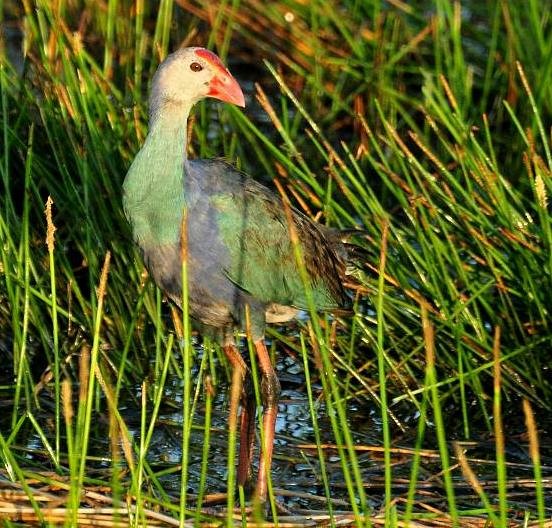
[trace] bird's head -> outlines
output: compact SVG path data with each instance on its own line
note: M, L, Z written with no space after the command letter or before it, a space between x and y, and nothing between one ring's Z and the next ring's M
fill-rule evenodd
M223 64L218 56L209 50L198 47L190 47L181 49L169 55L159 67L153 79L151 101L153 106L176 105L184 105L189 106L206 97L211 97L243 107L245 106L244 95L238 83Z

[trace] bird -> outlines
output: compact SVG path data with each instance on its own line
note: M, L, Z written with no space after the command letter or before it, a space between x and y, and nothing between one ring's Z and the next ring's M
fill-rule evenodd
M271 469L280 384L265 342L265 325L290 321L299 311L309 309L307 289L317 311L350 310L351 298L342 284L347 271L347 250L337 231L317 223L290 205L276 193L221 159L187 159L187 121L193 105L205 98L212 98L244 108L245 100L239 84L215 53L200 47L186 47L171 53L159 66L152 80L149 101L149 121L147 137L128 170L123 185L123 206L145 266L157 285L174 304L182 306L182 260L186 258L188 307L192 322L197 323L204 334L218 340L232 368L229 411L229 431L237 434L238 410L241 405L239 421L240 435L237 480L239 485L248 486L253 478L251 465L255 442L256 401L249 386L249 367L235 341L235 330L247 330L253 342L260 373L263 442L253 496L262 503L267 501L268 479ZM296 243L301 248L302 264L297 260Z

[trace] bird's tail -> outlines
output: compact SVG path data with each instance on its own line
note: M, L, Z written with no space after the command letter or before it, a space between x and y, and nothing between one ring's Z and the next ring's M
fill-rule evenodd
M369 263L374 261L374 255L370 252L369 248L374 245L370 240L369 234L365 231L358 229L329 229L327 236L330 241L335 252L343 265L342 269L344 274L341 279L346 287L350 290L356 291L362 294L366 292L366 287L370 273L370 267Z
M347 270L346 274L349 275L349 268L364 268L369 259L369 252L366 247L367 232L357 229L332 229L327 230L327 236L330 241L335 252L339 259L344 263Z

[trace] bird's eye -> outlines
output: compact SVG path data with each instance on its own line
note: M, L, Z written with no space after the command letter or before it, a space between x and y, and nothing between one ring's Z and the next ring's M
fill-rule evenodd
M200 63L196 62L194 62L190 64L190 69L195 72L198 72L202 70L203 68L203 67Z

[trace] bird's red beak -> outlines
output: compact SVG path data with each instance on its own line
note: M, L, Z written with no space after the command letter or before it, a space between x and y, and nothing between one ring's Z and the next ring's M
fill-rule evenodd
M218 56L212 52L203 48L198 48L195 52L197 56L207 61L214 67L215 73L214 77L211 79L207 96L215 98L228 103L235 104L241 107L245 107L245 102L243 93L238 83L223 64Z
M226 70L222 72L219 72L212 78L207 95L225 102L231 103L241 107L245 107L245 102L243 93L238 83L232 75Z

